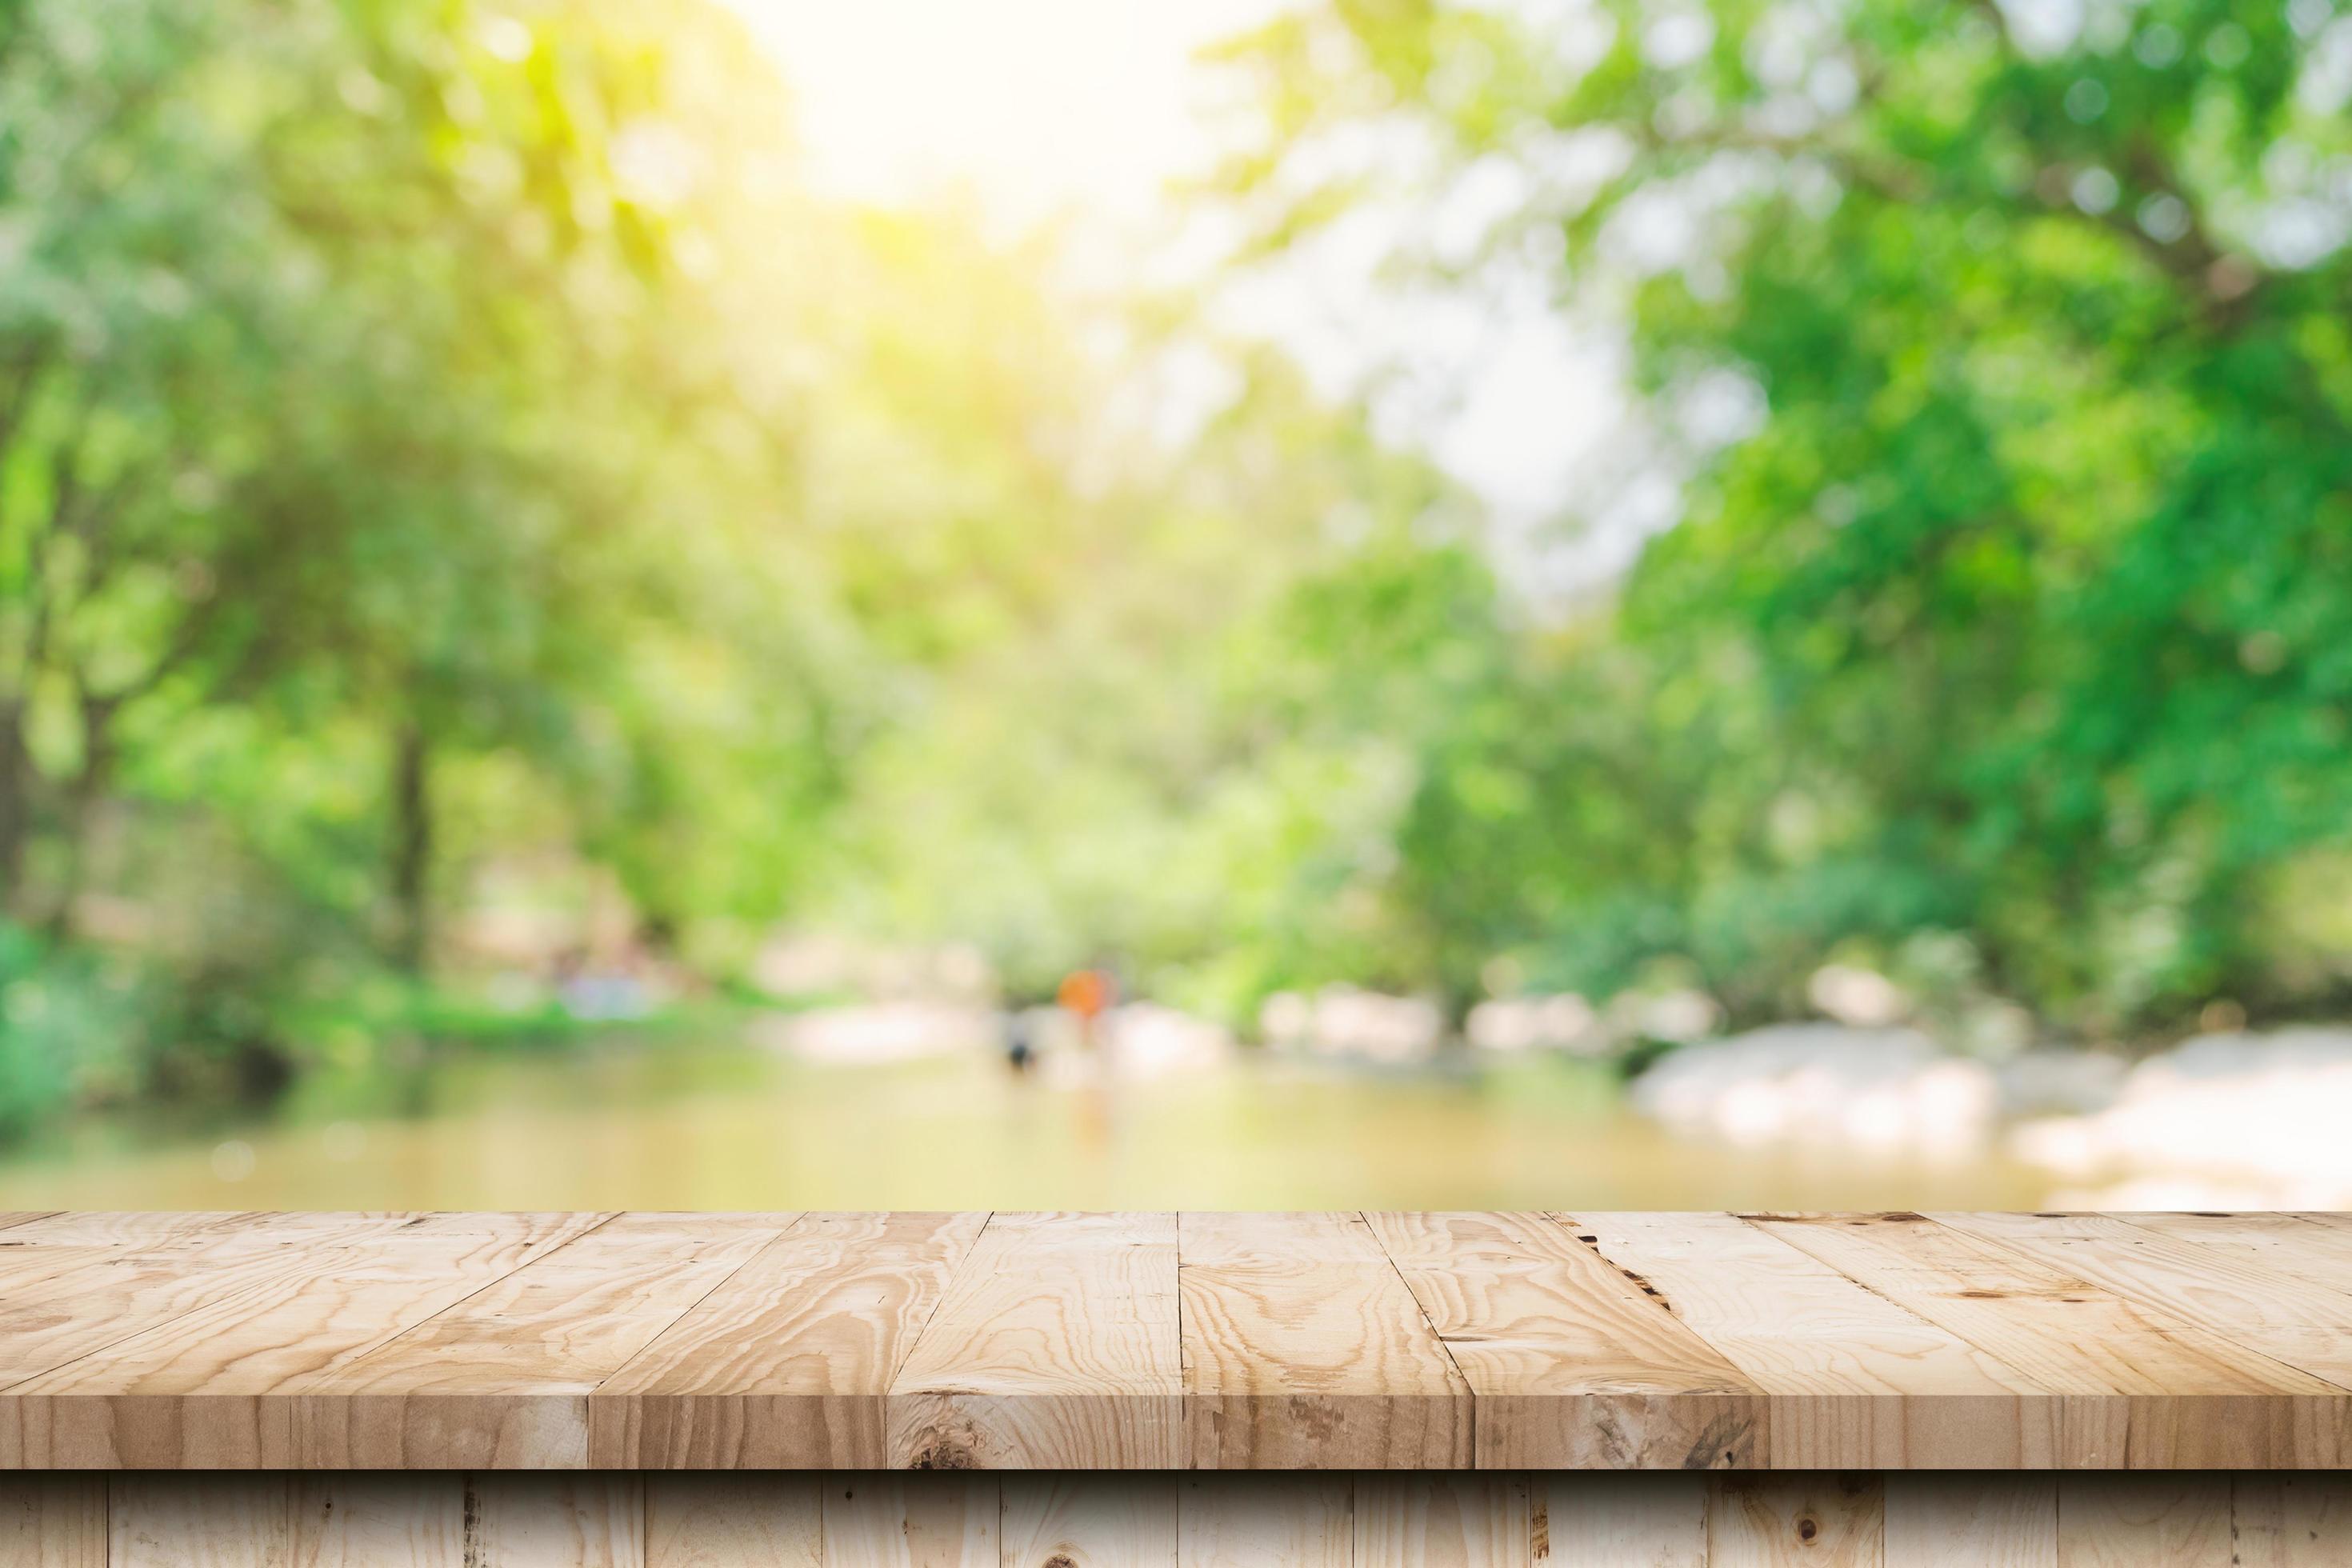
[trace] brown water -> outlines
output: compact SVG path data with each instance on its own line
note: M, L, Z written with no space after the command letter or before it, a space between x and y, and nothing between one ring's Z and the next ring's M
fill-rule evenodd
M994 1060L962 1057L887 1068L809 1067L749 1047L660 1045L552 1058L454 1058L383 1083L317 1087L269 1121L163 1135L101 1121L64 1131L0 1169L0 1206L14 1208L1727 1208L2039 1207L2051 1183L2046 1174L1991 1157L1941 1163L1861 1157L1835 1149L1748 1152L1679 1141L1623 1107L1605 1072L1576 1064L1535 1061L1477 1074L1380 1075L1252 1060L1201 1077L1082 1090L1014 1079Z

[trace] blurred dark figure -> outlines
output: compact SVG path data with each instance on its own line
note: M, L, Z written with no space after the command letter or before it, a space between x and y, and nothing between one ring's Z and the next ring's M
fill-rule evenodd
M1034 1067L1035 1057L1032 1023L1027 1006L1015 1003L1008 1005L1004 1012L1003 1028L1004 1048L1007 1061L1016 1076L1026 1076Z

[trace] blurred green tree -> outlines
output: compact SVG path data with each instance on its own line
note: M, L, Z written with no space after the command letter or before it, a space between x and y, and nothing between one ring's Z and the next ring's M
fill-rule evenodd
M2216 994L2283 1003L2273 888L2352 831L2347 634L2352 631L2352 347L2347 27L2324 3L2258 7L2214 0L2070 5L1722 4L1509 8L1348 0L1276 21L1232 56L1259 79L1265 141L1227 182L1276 248L1368 201L1422 205L1477 180L1495 209L1473 264L1549 269L1568 310L1622 321L1649 427L1684 486L1684 520L1652 542L1624 584L1603 658L1639 658L1637 773L1578 766L1547 781L1529 811L1576 817L1595 791L1673 802L1675 866L1626 867L1558 909L1551 952L1587 979L1617 980L1643 948L1693 959L1737 1013L1799 1005L1803 971L1836 942L1946 927L1974 940L1988 983L2095 1032L2173 1016ZM1630 907L1651 939L1595 943ZM1387 147L1405 180L1366 176L1369 146ZM1658 826L1630 819L1602 842L1657 841ZM1447 840L1430 886L1475 853ZM1596 722L1581 706L1549 721L1564 733Z

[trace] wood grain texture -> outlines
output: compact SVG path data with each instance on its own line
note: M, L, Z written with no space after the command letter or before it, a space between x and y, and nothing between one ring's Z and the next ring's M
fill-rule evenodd
M2231 1538L2231 1478L2219 1474L2159 1477L2097 1474L2058 1477L2058 1568L2230 1568L2232 1554Z
M14 1477L0 1482L0 1563L29 1568L97 1568L100 1563L339 1568L816 1568L822 1563L939 1568L1386 1568L1543 1564L1545 1568L1750 1568L1757 1564L1882 1564L1891 1568L2317 1568L2352 1562L2352 1477L2261 1473L2041 1476L1987 1473L1866 1475L1832 1472L1327 1474L1033 1472L1004 1477L903 1472L617 1476L352 1472L297 1477L243 1474Z
M1561 1215L1571 1230L1769 1393L1769 1466L1779 1468L2005 1468L2050 1465L2057 1455L2057 1412L2027 1378L2000 1361L1740 1219L1726 1215L1588 1214Z
M809 1474L705 1473L648 1475L645 1479L647 1568L822 1568L824 1557L822 1478Z
M587 1394L782 1233L796 1215L625 1214L551 1249L372 1350L298 1382L292 1417L296 1462L306 1466L402 1467L415 1445L436 1464L480 1468L580 1468L589 1462Z
M814 1214L804 1215L604 1382L589 1406L592 1463L606 1468L873 1468L887 1464L885 1395L920 1331L937 1311L950 1277L971 1250L989 1216L971 1214Z
M1902 1473L1883 1478L1886 1563L1910 1568L2054 1568L2057 1562L2057 1485L2055 1477L1956 1473L1929 1474Z
M1706 1568L1709 1477L1696 1473L1555 1474L1530 1479L1538 1521L1536 1545L1549 1547L1550 1568Z
M1173 1214L1060 1215L993 1215L960 1267L890 1388L886 1441L890 1464L916 1468L1174 1468L1180 1465L1185 1406L1177 1304L1177 1226Z
M2341 1290L2352 1289L2352 1225L2333 1224L2342 1216L2273 1211L2244 1212L2147 1212L2125 1214L2113 1216L2158 1234L2202 1246L2223 1248L2280 1266Z
M17 1568L104 1568L108 1554L108 1500L105 1479L92 1474L50 1473L0 1474L0 1563Z
M0 1470L77 1469L1199 1468L2063 1468L2352 1470L2352 1224L2327 1215L35 1215L0 1226Z
M1470 1385L1360 1214L1186 1214L1181 1234L1183 1363L1191 1461L1196 1468L1460 1468L1474 1463Z
M467 1489L464 1563L503 1568L644 1568L646 1532L642 1476L494 1473L469 1477Z
M436 1568L463 1563L467 1537L467 1487L461 1473L306 1475L297 1479L293 1498L295 1556L299 1568Z
M2056 1402L2061 1463L2087 1468L2130 1461L2137 1447L2145 1464L2212 1468L2266 1465L2279 1457L2273 1423L2213 1416L2224 1405L2207 1405L2208 1417L2190 1426L2137 1420L2143 1396L2332 1395L2332 1384L2256 1353L2151 1299L2126 1295L2064 1266L2070 1255L2011 1249L1916 1214L1754 1218L1760 1227L1916 1314L1965 1339L2064 1399ZM2270 1407L2257 1400L2242 1408L2263 1413Z
M1367 1215L1367 1221L1476 1398L1477 1468L1706 1468L1753 1466L1764 1458L1767 1410L1762 1390L1671 1311L1549 1216L1541 1215L1387 1213Z
M1360 1477L1355 1489L1352 1563L1357 1568L1519 1568L1536 1561L1536 1522L1530 1485L1527 1477L1497 1474L1382 1474Z
M65 1215L61 1213L0 1236L0 1390L18 1386L33 1376L122 1343L206 1305L316 1265L318 1244L384 1228L373 1215Z
M12 1393L276 1394L337 1367L608 1219L609 1215L482 1215L468 1225L357 1232L334 1231L309 1245L293 1244L240 1258L232 1268L235 1288L212 1289L198 1306L104 1348L106 1352L15 1384ZM90 1316L111 1311L111 1307L86 1306Z
M1083 1472L1007 1476L1003 1482L1000 1524L1001 1568L1174 1568L1177 1560L1178 1498L1173 1477Z
M1178 1492L1178 1553L1180 1568L1349 1568L1353 1555L1352 1481L1349 1476L1301 1471L1273 1475L1225 1472L1191 1474L1181 1479Z
M295 1479L288 1476L121 1475L110 1479L109 1568L295 1568Z
M2245 1474L2235 1478L2231 1492L2234 1563L2242 1568L2335 1568L2352 1562L2352 1475Z
M826 1568L999 1568L1000 1481L992 1476L920 1474L847 1477L828 1480L824 1492L823 1521ZM1150 1484L1164 1484L1164 1477L1143 1478Z
M1952 1227L2092 1283L2176 1320L2201 1326L2240 1348L2301 1372L2292 1384L2296 1393L2352 1388L2352 1293L2311 1277L2326 1252L2323 1242L2310 1244L2304 1259L2259 1258L2236 1249L2183 1239L2110 1215L2080 1215L2058 1218L1975 1214L1938 1216ZM2290 1380L2263 1375L2266 1387L2289 1387Z
M1711 1489L1708 1521L1709 1568L1880 1568L1888 1561L1884 1545L1884 1513L1880 1479L1871 1476L1816 1474L1801 1476L1723 1477Z

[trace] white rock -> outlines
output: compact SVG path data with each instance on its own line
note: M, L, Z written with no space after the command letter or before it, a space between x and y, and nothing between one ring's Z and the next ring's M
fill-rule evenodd
M1105 1040L1116 1070L1122 1078L1143 1079L1211 1071L1228 1062L1234 1046L1230 1032L1208 1021L1155 1003L1134 1003L1113 1009L1106 1017Z
M2276 1203L2327 1208L2352 1205L2352 1029L2297 1028L2263 1037L2238 1033L2197 1037L2130 1070L2115 1103L2101 1112L2021 1128L2012 1146L2019 1156L2076 1174L2105 1169L2137 1173L2138 1179L2199 1181L2203 1191L2230 1181L2269 1194Z
M1596 1055L1606 1048L1606 1038L1594 1010L1585 999L1572 993L1492 1000L1474 1006L1465 1021L1465 1036L1474 1048L1502 1055L1546 1048Z
M1389 1063L1424 1061L1434 1053L1444 1035L1444 1017L1436 1006L1424 999L1391 996L1344 986L1327 987L1315 1000L1309 1046L1319 1054L1355 1056Z
M774 1016L755 1027L755 1038L812 1061L832 1064L872 1064L902 1061L988 1047L998 1039L994 1015L986 1009L938 1003L899 1002L812 1010L804 1014Z
M1807 984L1808 999L1827 1016L1854 1027L1884 1027L1898 1022L1909 1014L1911 1004L1906 993L1886 977L1872 970L1843 964L1828 964L1816 971Z
M1683 1132L1748 1146L1811 1142L1889 1152L1910 1151L1940 1157L1965 1155L1985 1145L1998 1108L1997 1085L1982 1064L1945 1056L1924 1036L1908 1029L1859 1030L1827 1025L1791 1025L1762 1029L1718 1042L1685 1047L1663 1058L1633 1087L1633 1104Z

